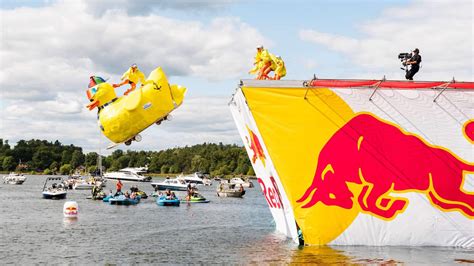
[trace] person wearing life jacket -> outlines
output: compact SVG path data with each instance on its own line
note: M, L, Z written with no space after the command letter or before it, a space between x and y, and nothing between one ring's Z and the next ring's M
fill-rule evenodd
M276 56L272 58L272 59L276 67L274 70L274 75L273 80L279 80L283 77L286 76L286 69L285 64L281 57L282 56Z
M117 88L128 83L131 87L125 91L124 95L126 95L130 92L134 90L139 81L143 87L144 83L145 85L145 75L138 68L136 64L132 64L130 68L123 74L121 78L122 82L118 84L113 84L113 88Z

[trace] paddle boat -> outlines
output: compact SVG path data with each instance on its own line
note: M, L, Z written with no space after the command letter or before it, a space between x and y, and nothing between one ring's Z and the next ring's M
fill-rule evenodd
M128 198L124 195L120 195L112 198L109 198L108 202L112 205L135 205L139 203L140 202L140 198L139 197L133 198L135 199Z
M194 192L193 195L189 196L189 195L185 197L185 198L181 200L181 202L186 203L208 203L211 201L209 200L208 200L203 196L200 194L196 192Z
M67 194L66 187L65 189L64 181L62 177L47 177L45 181L42 194L44 199L65 199ZM47 185L50 183L53 182L50 187Z
M156 203L160 206L178 206L180 205L180 201L178 197L170 198L164 195L161 195L161 196L157 198Z
M8 176L4 176L3 179L4 183L7 184L14 184L19 185L23 184L26 180L26 178L24 175L11 172Z

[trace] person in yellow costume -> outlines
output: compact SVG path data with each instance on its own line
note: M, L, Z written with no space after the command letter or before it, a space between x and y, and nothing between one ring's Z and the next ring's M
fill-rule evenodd
M269 50L265 49L262 45L258 45L260 46L257 46L257 53L255 57L254 65L253 69L249 71L249 74L253 74L258 73L256 80L257 79L261 80L265 79L269 79L268 74L272 69L272 65L275 70L275 66L272 59L272 54L267 51Z
M281 57L282 56L277 56L273 58L272 58L276 67L274 70L274 80L279 80L283 77L286 76L286 69L285 64Z
M130 68L123 74L121 78L122 82L118 84L113 84L113 88L117 88L128 83L131 87L127 90L125 91L124 95L128 95L127 94L135 89L138 82L141 82L142 86L145 84L145 75L138 68L136 64L132 64Z

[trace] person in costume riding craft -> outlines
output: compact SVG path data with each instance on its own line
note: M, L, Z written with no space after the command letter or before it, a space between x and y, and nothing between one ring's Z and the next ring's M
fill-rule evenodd
M259 80L268 79L268 74L272 69L272 65L274 70L275 66L271 58L271 54L268 52L269 51L262 46L264 45L259 45L255 48L257 49L256 57L255 55L254 68L248 72L250 73L248 74L253 74L257 73L257 78L255 78Z
M286 69L285 64L281 57L282 56L274 56L276 57L272 57L272 59L276 67L274 70L274 75L273 80L279 80L283 77L286 76Z
M130 92L134 90L135 90L137 83L140 82L142 86L145 85L145 76L138 68L136 64L132 64L130 68L123 74L121 78L122 82L118 84L113 84L113 88L117 88L128 83L131 87L125 91L124 95L126 95Z

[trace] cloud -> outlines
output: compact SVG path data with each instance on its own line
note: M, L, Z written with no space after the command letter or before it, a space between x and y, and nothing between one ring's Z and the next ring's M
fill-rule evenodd
M165 9L170 9L199 12L211 12L223 9L237 1L233 0L143 0L139 1L131 0L103 0L99 1L95 0L84 0L87 6L88 11L96 15L102 15L109 10L124 10L131 15L145 15Z
M100 133L96 124L96 114L85 109L87 102L85 91L90 75L99 75L116 82L131 63L137 63L146 74L158 66L162 66L172 83L177 76L203 79L210 85L215 81L236 79L251 66L256 43L265 43L265 39L258 30L236 18L230 17L213 18L206 23L168 18L151 13L144 15L131 15L122 9L109 9L101 16L96 16L88 11L92 2L76 1L60 1L44 6L32 8L25 7L0 11L2 34L0 45L0 57L2 64L0 71L1 105L2 116L0 126L1 137L12 141L34 138L53 140L58 139L62 142L83 146L87 149L96 149ZM227 99L204 99L185 99L184 105L176 111L176 120L159 127L153 127L146 133L158 138L157 142L142 141L144 149L163 148L175 145L199 143L203 141L220 141L231 143L239 139L226 105ZM213 1L197 1L203 5L217 3ZM199 88L192 88L195 95L199 95ZM191 89L191 84L182 84ZM176 6L186 2L175 2ZM108 142L102 138L101 144ZM168 5L173 2L161 2Z
M401 65L396 55L401 52L409 52L415 48L419 48L423 59L422 68L419 73L415 76L417 80L424 79L449 80L454 76L459 80L473 80L473 30L472 1L458 1L454 4L449 1L415 1L408 6L391 8L387 9L377 18L358 25L360 32L360 37L351 37L328 33L315 29L304 29L299 31L300 39L309 42L325 47L350 59L354 64L362 67L372 79L389 73L388 77L403 76L403 72L398 70Z
M130 146L121 145L116 148L124 150L128 149L139 150L155 150L206 142L241 143L240 139L227 104L231 97L197 97L193 98L186 98L182 106L173 112L171 121L165 121L159 126L153 125L141 133L143 140L139 142L135 142ZM52 141L57 139L66 144L73 144L83 147L86 152L95 151L101 148L104 154L112 153L104 150L111 143L101 134L96 121L96 111L90 112L84 108L76 109L75 104L64 103L62 112L54 112L59 106L51 106L45 109L38 105L29 105L23 106L22 100L7 106L8 116L2 118L2 126L6 129L2 133L2 138L15 142L21 139L46 139Z

